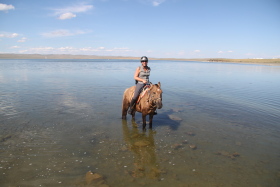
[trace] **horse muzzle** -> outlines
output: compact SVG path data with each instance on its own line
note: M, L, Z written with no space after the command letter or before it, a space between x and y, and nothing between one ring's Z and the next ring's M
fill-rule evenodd
M160 97L159 99L157 99L155 103L157 107L157 109L161 109L163 105L162 106L162 101Z

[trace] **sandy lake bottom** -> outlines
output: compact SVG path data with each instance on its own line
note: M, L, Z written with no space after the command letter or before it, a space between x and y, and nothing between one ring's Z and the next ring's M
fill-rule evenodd
M142 130L141 114L137 113L135 123L129 115L126 120L121 120L121 102L124 89L133 85L133 72L140 62L132 61L76 60L72 61L66 60L0 60L0 129L0 185L4 187L55 186L159 186L240 186L276 187L280 185L280 123L280 90L276 88L280 75L280 67L221 63L150 61L152 70L151 82L161 81L163 92L163 107L154 118L152 129Z

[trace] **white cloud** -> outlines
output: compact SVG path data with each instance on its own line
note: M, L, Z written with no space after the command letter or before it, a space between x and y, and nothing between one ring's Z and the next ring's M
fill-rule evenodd
M14 38L18 36L20 34L14 33L2 33L1 35L0 33L0 37L7 38Z
M9 5L0 3L0 11L6 11L15 9L13 5Z
M20 48L19 46L12 46L11 49L15 49Z
M118 48L116 47L112 49L107 49L104 47L99 47L95 48L89 47L84 47L86 48L77 49L77 51L90 52L110 52L123 51L121 52L131 51L130 49L125 47L121 48Z
M93 5L89 5L79 4L81 5L76 5L64 8L58 9L56 9L56 13L59 14L67 13L68 12L72 12L77 13L86 12L92 9L93 7Z
M78 30L76 31L71 31L64 29L61 29L53 31L44 33L40 34L45 37L51 38L58 37L71 36L85 34L91 32L89 31Z
M234 52L230 50L228 51L220 51L216 52L219 54L228 53L232 53Z
M16 42L24 42L28 39L24 37L19 40Z
M115 47L114 50L119 50L128 51L130 49L126 47L119 48Z
M75 14L68 12L70 13L65 13L60 15L60 16L57 18L61 20L70 19L76 17L76 15Z
M88 52L93 50L93 49L89 47L87 47L79 49L84 52Z
M160 5L166 1L167 0L138 0L139 2L147 5L151 5L156 7Z
M70 51L75 49L72 47L61 47L56 50L61 51Z
M54 15L59 17L57 18L61 20L70 19L76 17L77 15L73 13L81 13L86 12L92 9L93 7L93 5L89 5L82 3L80 4L71 6L63 8L53 9L52 10L54 11Z
M31 50L38 51L48 51L56 49L52 47L39 47L37 48L31 48Z
M52 47L34 47L36 48L32 48L19 50L19 53L23 53L32 54L36 53L39 54L50 54L56 49Z
M196 53L200 53L202 51L198 50L195 50L192 52Z
M95 48L89 47L85 47L83 48L77 49L77 51L88 52L95 52L102 51L106 51L105 47L99 47Z
M166 0L153 0L152 3L153 6L158 6L164 2Z
M61 29L59 30L52 31L50 32L40 34L45 37L51 37L49 38L54 37L69 36L73 35L70 31Z
M104 47L99 47L93 48L91 47L77 48L69 46L65 46L67 47L52 48L54 47L43 47L31 48L19 51L21 52L19 53L29 53L48 54L78 54L93 55L91 54L98 55L115 55L126 52L131 51L130 49L125 47L121 48L117 48L107 49Z

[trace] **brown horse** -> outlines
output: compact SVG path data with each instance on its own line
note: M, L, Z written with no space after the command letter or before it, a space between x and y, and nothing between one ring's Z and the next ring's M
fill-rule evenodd
M149 127L152 128L152 122L154 114L157 108L160 109L162 108L162 94L161 85L159 81L158 84L150 84L150 87L146 88L146 90L142 91L136 104L135 109L132 113L132 119L135 120L135 113L136 111L142 113L143 127L143 129L146 128L146 116L149 115ZM131 86L133 87L128 88L124 91L122 107L122 119L126 119L127 112L130 105L131 100L134 94L135 86Z

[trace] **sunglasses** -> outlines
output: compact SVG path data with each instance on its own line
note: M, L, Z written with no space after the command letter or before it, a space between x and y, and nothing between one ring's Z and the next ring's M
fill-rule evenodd
M143 62L149 62L147 61L140 61Z

